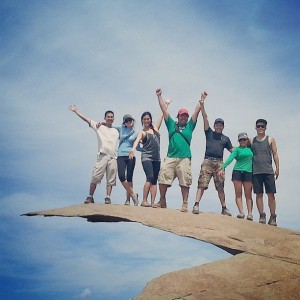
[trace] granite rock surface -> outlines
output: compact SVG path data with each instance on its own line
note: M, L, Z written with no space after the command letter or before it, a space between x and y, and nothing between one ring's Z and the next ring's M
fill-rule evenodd
M179 235L193 238L216 245L234 255L230 258L166 274L149 282L141 293L134 299L187 299L300 299L300 233L289 230L231 217L209 213L202 213L195 215L190 212L184 213L174 209L149 208L118 205L90 204L86 205L82 204L63 208L25 213L26 216L41 216L82 217L91 222L137 222L152 227Z

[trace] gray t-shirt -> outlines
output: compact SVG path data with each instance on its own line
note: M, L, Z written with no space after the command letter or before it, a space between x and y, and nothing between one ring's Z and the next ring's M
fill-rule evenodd
M205 132L206 138L206 146L205 157L207 157L223 159L223 155L224 151L225 148L229 150L233 148L230 139L226 136L222 134L217 133L214 131L209 127Z

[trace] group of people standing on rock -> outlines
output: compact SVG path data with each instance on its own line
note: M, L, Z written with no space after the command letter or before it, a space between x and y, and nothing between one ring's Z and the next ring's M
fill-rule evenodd
M138 195L133 188L133 175L136 162L135 151L141 151L141 160L146 179L143 190L143 199L140 206L158 208L167 208L167 191L177 177L182 195L182 212L188 212L188 199L190 187L192 183L191 152L190 146L193 132L196 126L199 113L202 114L206 139L206 149L199 176L195 202L192 210L193 214L199 214L199 203L212 177L221 203L223 215L232 216L226 205L224 189L225 169L235 158L236 162L232 174L232 181L234 185L236 202L239 211L238 218L245 219L242 199L243 189L246 198L247 214L246 219L252 221L253 217L252 187L256 197L256 202L259 213L259 223L266 224L266 216L263 203L263 192L267 194L270 212L269 225L277 226L276 217L276 206L275 195L276 191L275 180L279 175L279 161L275 139L266 135L267 121L263 119L257 119L255 127L257 134L252 141L245 132L238 134L239 146L234 148L229 138L223 134L224 120L218 117L214 122L213 129L210 127L204 103L208 93L203 92L191 117L187 109L183 108L178 111L177 121L171 117L167 109L171 101L169 99L163 100L161 89L157 89L156 93L159 105L162 113L154 125L149 111L142 113L141 120L143 128L139 133L134 130L135 119L129 114L124 114L122 126L113 126L114 116L113 111L105 111L104 122L97 122L86 117L78 111L76 105L72 105L68 108L86 122L96 132L98 143L97 161L94 167L88 196L84 202L85 204L94 203L93 197L96 187L106 174L106 191L105 204L111 204L111 195L112 187L116 185L116 173L126 191L126 198L125 205L130 205L130 198L137 207L139 203ZM169 141L167 156L161 166L160 147L160 135L159 130L164 119L167 128ZM224 148L231 153L227 160L223 162ZM155 203L157 192L157 181L159 185L160 199ZM275 172L272 166L273 160L275 165ZM150 204L148 200L149 193L151 197Z

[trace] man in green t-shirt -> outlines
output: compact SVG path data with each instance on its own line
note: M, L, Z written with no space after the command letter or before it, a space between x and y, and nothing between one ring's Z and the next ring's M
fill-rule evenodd
M190 185L192 184L191 159L191 154L190 145L193 131L195 128L198 116L202 105L207 95L207 92L202 93L199 101L191 118L189 120L189 114L187 109L180 109L177 114L178 122L175 121L169 114L165 105L164 101L161 97L162 93L161 89L157 89L156 92L168 131L169 137L169 141L168 152L160 171L158 180L159 182L160 196L160 200L155 207L167 208L166 199L166 194L167 190L172 184L173 181L177 176L181 189L183 201L181 212L187 212L188 208L188 198Z

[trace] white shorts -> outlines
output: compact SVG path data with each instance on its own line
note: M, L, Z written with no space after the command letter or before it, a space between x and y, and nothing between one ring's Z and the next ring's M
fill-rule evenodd
M96 163L94 167L94 169L92 175L91 183L96 184L97 184L101 183L102 179L103 178L105 173L106 173L107 186L114 186L116 185L117 165L117 161L116 159L104 154L100 154L99 159Z

